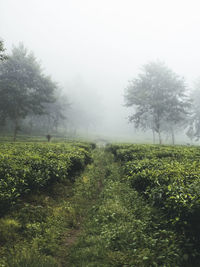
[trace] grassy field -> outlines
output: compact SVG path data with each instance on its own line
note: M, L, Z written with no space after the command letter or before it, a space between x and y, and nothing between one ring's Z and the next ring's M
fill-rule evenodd
M95 148L94 144L82 142L53 143L21 142L13 143L3 141L0 145L0 197L1 201L0 232L0 267L47 266L162 266L199 266L200 248L200 199L199 195L200 185L200 151L198 147L119 144L112 144L104 148Z

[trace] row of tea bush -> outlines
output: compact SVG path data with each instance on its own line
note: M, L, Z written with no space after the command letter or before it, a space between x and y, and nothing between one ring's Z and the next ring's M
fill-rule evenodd
M142 145L133 145L128 144L122 145L115 144L107 147L107 150L111 151L115 156L115 160L121 163L125 177L125 179L129 181L131 187L142 195L146 201L161 212L162 221L165 221L165 225L166 229L171 229L176 232L183 245L185 252L185 258L194 259L200 257L200 171L200 151L199 147L174 146Z
M75 174L84 169L85 165L91 161L90 149L94 148L92 144L82 143L61 143L57 144L41 143L0 143L0 214L4 214L6 210L13 206L19 198L31 192L35 192L39 190L45 190L46 187L53 183L63 181L67 179L73 181Z

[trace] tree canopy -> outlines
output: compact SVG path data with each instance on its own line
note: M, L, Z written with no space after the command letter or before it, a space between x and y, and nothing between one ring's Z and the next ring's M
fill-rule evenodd
M134 113L128 119L135 124L136 128L140 128L144 130L149 129L158 134L160 144L161 142L161 132L166 130L166 125L170 126L170 128L173 132L174 126L184 121L190 103L186 95L186 85L184 79L177 75L162 62L151 62L143 66L142 72L134 80L130 81L128 87L126 88L125 99L127 107L134 107Z
M200 138L200 79L198 79L195 84L194 88L191 92L190 96L192 100L191 115L190 113L189 121L189 125L187 133L186 133L188 137L192 140L195 139L197 142Z
M11 54L8 59L0 63L0 112L1 119L5 121L6 117L12 120L14 124L14 139L16 138L16 134L19 129L19 123L20 119L24 119L28 114L43 114L45 111L44 103L49 103L54 101L54 92L57 88L57 84L52 81L50 77L44 75L39 64L33 54L28 52L26 48L21 44L17 47L14 47Z
M1 61L7 58L6 54L5 56L5 51L4 44L2 40L0 40L0 61Z

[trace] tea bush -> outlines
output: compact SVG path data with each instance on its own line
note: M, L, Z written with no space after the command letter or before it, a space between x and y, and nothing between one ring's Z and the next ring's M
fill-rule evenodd
M173 146L139 145L133 145L127 144L121 145L115 144L107 147L107 150L113 153L116 161L121 162L124 173L132 188L140 193L146 200L151 205L163 213L163 220L165 221L166 229L169 227L178 234L183 246L184 252L188 261L192 261L200 257L200 194L200 149L197 147Z
M32 192L36 192L39 190L45 190L46 187L53 183L68 179L73 181L75 173L84 169L85 165L91 161L90 152L92 147L91 144L72 143L66 144L28 143L30 144L20 143L15 144L7 143L5 144L0 144L0 206L1 214L4 214L9 208L15 204L19 198Z

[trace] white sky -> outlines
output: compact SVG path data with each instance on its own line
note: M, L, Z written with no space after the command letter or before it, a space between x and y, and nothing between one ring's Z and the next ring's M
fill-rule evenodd
M28 49L32 50L37 58L41 60L43 66L48 74L63 85L72 80L77 76L81 76L89 86L98 92L107 104L111 102L114 110L123 103L123 93L128 81L138 74L142 65L151 60L162 60L177 73L185 77L189 84L200 75L200 1L190 0L46 0L0 0L0 36L5 41L5 45L9 52L13 44L17 45L21 40Z

